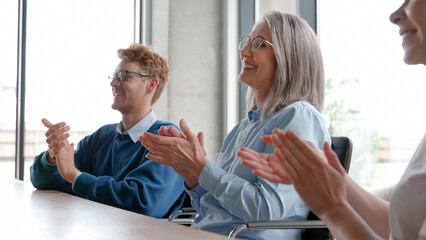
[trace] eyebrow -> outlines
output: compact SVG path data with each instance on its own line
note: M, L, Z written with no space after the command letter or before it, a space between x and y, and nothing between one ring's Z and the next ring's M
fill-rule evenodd
M267 38L260 35L254 35L256 36L249 35L250 39L255 39L253 38L259 37L265 40L269 41L271 41L267 39Z

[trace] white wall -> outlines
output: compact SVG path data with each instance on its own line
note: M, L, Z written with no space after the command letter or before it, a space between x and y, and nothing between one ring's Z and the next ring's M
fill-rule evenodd
M169 24L169 0L156 0L152 2L152 44L153 50L165 58L169 62ZM160 98L155 104L153 108L156 114L158 119L165 120L169 120L168 111L168 86L167 84Z
M170 68L170 81L162 97L154 108L159 119L166 119L176 124L183 118L195 133L203 131L205 136L205 146L207 154L209 160L214 160L216 152L220 150L223 139L223 93L222 89L223 83L222 47L223 31L223 1L211 0L200 1L196 0L154 0L153 5L153 35L152 42L154 49L168 59Z
M272 11L278 11L293 14L298 15L299 11L299 1L301 0L284 0L286 1L280 0L258 0L259 4L259 19L263 17L267 12Z

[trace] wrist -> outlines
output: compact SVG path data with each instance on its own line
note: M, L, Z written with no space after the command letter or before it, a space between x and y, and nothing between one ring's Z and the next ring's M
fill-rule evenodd
M77 169L76 168L71 170L70 171L70 172L66 174L65 178L64 179L70 183L72 184L76 175L79 173L82 173Z
M192 172L194 176L198 179L200 176L203 169L208 162L209 161L205 158L201 161L199 162L201 163L193 168L193 172Z
M56 156L54 155L53 154L50 149L46 152L48 153L45 155L47 163L52 164L56 164Z
M352 211L351 207L348 202L344 201L339 203L335 203L329 208L327 210L320 214L318 214L318 217L328 224L334 222L339 221L343 219Z
M48 156L53 159L57 159L56 158L51 149L48 149L47 153L48 151Z
M198 178L191 174L190 176L186 176L184 177L184 181L185 181L187 185L189 190L191 190L197 186L199 184L198 179Z

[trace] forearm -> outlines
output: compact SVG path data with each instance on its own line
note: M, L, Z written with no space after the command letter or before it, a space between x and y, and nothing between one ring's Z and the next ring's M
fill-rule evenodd
M302 202L296 200L296 193L294 189L291 185L286 185L273 183L258 178L256 182L252 183L234 174L225 172L214 163L207 164L200 177L200 185L214 196L214 197L220 204L224 208L233 215L241 219L248 221L254 221L278 219L283 219L288 217L286 212L291 212L297 215L296 211L288 211L288 209L297 210L304 208L296 204ZM305 211L299 215L305 217L308 211L305 206Z
M61 189L66 182L60 175L56 165L49 164L46 159L47 152L45 152L35 157L34 161L30 169L30 179L33 185L37 189L53 189L57 190Z
M73 184L75 179L78 174L81 174L81 171L76 168L72 166L67 169L60 172L62 178L64 179L71 184Z
M357 213L346 201L339 206L333 206L333 208L326 212L326 215L320 217L325 222L335 238L338 239L356 240L361 239L369 240L384 239L377 235L365 221Z
M346 177L347 187L347 198L351 206L365 221L374 231L382 237L387 239L390 234L388 219L389 211L389 202L385 201L363 189L348 176Z
M155 173L146 171L141 174L130 174L123 179L119 181L109 176L95 176L84 172L76 179L73 190L77 194L85 198L102 203L154 217L161 217L165 216L176 201L182 195L183 189L183 180L170 169L169 171L162 171L160 168L159 172L165 172L161 176Z

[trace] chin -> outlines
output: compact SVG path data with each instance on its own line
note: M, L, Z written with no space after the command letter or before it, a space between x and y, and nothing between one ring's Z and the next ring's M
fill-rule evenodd
M116 103L112 103L111 106L112 109L114 110L118 110L119 107L118 107Z
M404 54L403 59L406 64L411 65L422 64L426 64L426 52L422 50L424 49L423 45L415 45L417 46L405 47L404 50Z
M244 82L242 81L243 77L242 79L242 74L241 72L238 76L238 80L241 82Z
M404 57L404 62L409 65L425 64L426 63L426 59L425 61L424 58L422 62L420 59L415 59L417 58L410 57L406 55Z
M238 80L243 83L247 85L248 85L248 84L250 80L247 76L243 76L243 74L241 74L238 76Z

